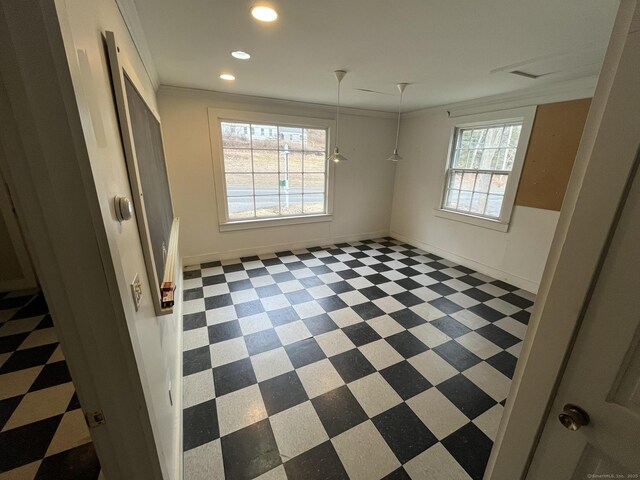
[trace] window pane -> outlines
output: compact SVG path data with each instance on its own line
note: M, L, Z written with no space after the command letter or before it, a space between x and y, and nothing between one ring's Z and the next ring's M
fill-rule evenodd
M487 134L485 143L485 147L498 147L501 143L501 139L504 129L503 125L498 127L492 127L487 129Z
M499 149L491 148L487 148L482 151L482 156L479 168L485 170L490 170L495 168L496 163L499 153Z
M224 161L224 166L225 172L230 172L239 173L252 171L252 163L251 150L224 149L223 153Z
M304 174L304 193L317 193L324 192L325 182L325 178L324 174Z
M253 155L253 166L255 172L261 172L278 173L278 150L254 150Z
M298 173L291 173L288 175L281 173L280 176L280 193L283 194L287 193L290 194L302 194L302 174Z
M250 130L250 125L246 123L241 123L221 122L222 141L223 147L246 148L250 148L251 144L249 132Z
M476 173L473 173L465 172L463 176L461 188L464 190L473 190L473 189L475 182L476 177Z
M282 126L278 128L279 133L280 147L281 150L296 150L300 151L303 147L303 129L294 127Z
M457 152L454 158L453 167L456 168L465 168L469 167L469 160L473 154L469 150L465 149Z
M303 196L303 213L307 214L310 213L324 213L324 194L307 194Z
M470 152L469 158L467 162L468 163L467 167L470 168L476 169L480 168L482 159L483 151L484 150L480 148L476 148L471 151Z
M252 148L257 149L278 149L278 141L277 126L271 125L251 124L252 132Z
M274 195L272 196L255 196L256 213L256 217L271 217L280 215L279 206L279 195Z
M326 156L324 152L320 153L316 152L310 152L312 153L305 152L304 157L304 172L320 172L324 173L326 166Z
M506 152L504 165L502 169L504 170L511 171L513 168L513 164L515 159L516 149L507 149Z
M460 139L459 144L459 148L469 148L472 131L473 130L459 130L459 135Z
M489 194L488 197L486 209L486 215L498 218L500 215L503 199L504 197L500 195Z
M509 177L509 173L513 168L522 125L505 124L503 125L491 125L457 129L455 133L456 137L448 175L447 189L443 207L473 214L499 218Z
M326 131L323 129L305 129L304 146L304 151L311 151L326 152Z
M447 197L445 203L445 207L454 209L457 208L458 200L459 190L452 189L447 192Z
M490 193L504 194L506 187L508 179L508 175L504 174L493 174L492 177L490 187Z
M256 124L239 121L225 121L220 123L223 151L223 164L229 220L236 220L321 213L325 212L327 171L326 156L327 129L267 124Z
M302 162L303 154L300 152L286 152L280 151L280 173L293 172L302 172Z
M299 215L303 213L302 199L302 195L289 195L285 194L280 196L280 203L281 215Z
M464 191L460 191L460 193L458 201L457 209L463 211L469 211L471 203L472 193L473 192Z
M254 188L256 196L261 195L267 195L278 194L279 188L279 177L277 173L275 174L254 174Z
M234 196L242 196L253 195L253 174L227 174L226 177L227 192L227 196L231 197Z
M451 174L450 179L450 188L456 189L460 189L461 185L462 177L462 173L460 172L455 172Z
M501 141L502 146L517 147L521 131L521 125L513 125L505 127L505 131Z
M474 129L472 132L470 142L470 148L474 148L481 147L484 141L484 139L486 135L486 129Z
M229 219L245 219L254 217L254 197L250 196L244 197L228 197L227 201L228 205Z
M470 211L473 213L480 214L480 215L484 214L486 202L487 202L487 194L477 192L473 194Z
M504 164L505 160L506 150L504 149L498 149L496 154L494 158L492 159L491 164L488 169L495 170L499 170L503 169Z
M491 178L491 174L482 173L477 175L476 185L475 186L474 191L484 193L488 192Z

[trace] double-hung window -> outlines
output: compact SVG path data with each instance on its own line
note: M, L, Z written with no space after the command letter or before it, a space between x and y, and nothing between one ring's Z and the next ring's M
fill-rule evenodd
M508 225L531 128L534 110L529 115L513 118L495 119L454 126L446 172L441 211L445 213L462 214L456 219L474 217L470 223L491 227L490 223Z
M248 228L260 226L328 220L331 213L330 191L331 181L327 156L330 122L323 120L243 112L224 112L212 110L209 117L214 121L212 135L215 153L220 154L215 169L218 191L218 202L221 229Z

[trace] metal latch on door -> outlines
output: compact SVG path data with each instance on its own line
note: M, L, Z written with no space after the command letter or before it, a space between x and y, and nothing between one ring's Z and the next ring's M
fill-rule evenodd
M93 412L85 412L85 417L87 424L90 428L95 428L99 426L104 425L106 421L105 417L102 411L95 411Z
M569 430L573 431L577 431L580 427L588 425L590 421L590 419L588 415L582 408L572 404L566 404L558 417L563 426Z

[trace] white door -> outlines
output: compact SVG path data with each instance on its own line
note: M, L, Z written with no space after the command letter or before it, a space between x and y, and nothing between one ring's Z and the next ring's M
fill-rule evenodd
M527 478L534 479L640 478L640 174L634 170L629 180L626 201L619 209L620 216L611 233L609 246L603 258L602 267L584 312L583 320L532 462ZM586 412L590 421L576 430L567 429L558 418L567 404L575 404ZM635 42L635 55L640 57L640 31L629 36L630 41ZM634 117L620 120L640 123L640 104ZM567 426L575 426L570 417L563 416ZM640 68L640 59L636 58L635 68ZM640 138L632 140L640 146ZM640 155L636 160L636 171L640 160Z

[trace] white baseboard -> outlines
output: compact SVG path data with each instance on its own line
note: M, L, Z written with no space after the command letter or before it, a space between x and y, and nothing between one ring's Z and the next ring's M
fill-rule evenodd
M206 254L191 256L186 256L182 258L183 266L190 266L215 261L236 259L242 257L255 255L270 254L278 251L291 250L295 250L318 246L332 245L338 243L358 241L385 237L389 235L389 230L380 230L380 231L360 233L336 237L321 238L299 242L291 242L267 245L263 245L241 249L231 250L223 252L215 252Z
M184 476L183 455L183 424L182 420L183 402L183 354L183 335L182 312L183 308L182 291L183 284L182 275L179 273L180 276L179 285L176 293L178 296L177 308L174 308L174 320L178 322L177 346L176 363L176 373L175 386L174 390L176 394L175 402L176 406L176 417L174 420L177 429L177 433L175 441L176 445L174 445L176 457L175 462L176 469L174 478L177 480L183 480ZM180 264L177 272L182 272L182 264Z
M513 285L532 293L537 293L540 284L524 278L459 255L453 253L423 242L403 235L397 232L391 231L390 236L397 239L449 260L458 264L475 270L481 273Z

